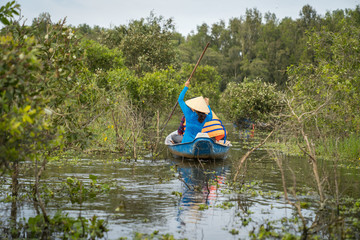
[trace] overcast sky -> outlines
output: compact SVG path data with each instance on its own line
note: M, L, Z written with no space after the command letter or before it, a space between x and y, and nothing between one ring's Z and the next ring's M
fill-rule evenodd
M227 25L230 18L244 16L247 8L257 8L263 15L267 12L275 13L279 21L285 17L298 18L300 11L304 5L308 4L314 8L318 14L323 15L328 11L348 8L353 9L360 4L360 0L245 0L154 0L16 0L21 6L21 15L27 20L26 23L30 25L34 17L38 17L40 13L48 12L53 22L56 22L66 17L67 23L76 26L80 24L85 23L92 27L95 25L108 28L121 25L127 25L130 21L148 17L152 10L156 16L162 16L167 19L173 18L176 30L185 36L192 31L196 32L196 27L204 23L210 26L214 23L224 20ZM1 5L10 0L0 0Z

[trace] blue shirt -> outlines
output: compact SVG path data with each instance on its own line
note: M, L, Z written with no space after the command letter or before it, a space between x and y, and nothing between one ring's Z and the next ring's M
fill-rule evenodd
M201 132L203 127L206 122L211 120L212 118L212 112L210 106L209 107L210 112L206 117L205 119L201 124L198 120L198 114L189 107L188 107L184 101L184 98L186 93L188 89L189 88L185 86L181 93L180 94L178 100L180 106L185 116L186 122L186 130L183 137L182 142L183 143L188 142L192 142L195 138L197 134L197 133Z

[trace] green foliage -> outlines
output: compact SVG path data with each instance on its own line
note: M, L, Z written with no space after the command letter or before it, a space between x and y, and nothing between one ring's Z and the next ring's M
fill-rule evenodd
M116 97L116 95L120 93L124 90L128 91L132 99L132 100L136 100L137 96L137 90L136 92L138 78L135 76L133 72L126 68L118 68L116 69L112 69L103 74L105 79L106 79L107 83L108 84L105 84L110 86L110 91L107 92L107 95L112 97ZM101 72L97 73L97 77L101 77ZM97 82L99 81L98 79Z
M177 191L173 191L172 194L173 195L174 195L180 198L182 197L182 193Z
M185 65L179 72L172 68L171 67L165 70L148 73L141 77L136 77L129 71L125 69L112 70L106 73L106 81L111 83L113 91L107 92L107 96L116 98L119 89L124 90L132 102L137 108L147 122L152 118L157 111L159 111L160 115L166 115L177 100L178 96L182 89L186 80L190 75L193 69L192 65ZM192 80L191 90L187 98L196 97L200 95L210 98L210 102L216 107L219 97L219 89L220 77L215 69L215 68L207 66L199 66Z
M199 207L199 211L203 211L209 208L209 206L205 204L200 204Z
M97 176L93 175L89 175L90 182L89 186L86 185L81 181L76 178L74 178L68 177L66 181L64 182L63 183L64 188L68 195L71 201L71 203L76 203L81 204L88 199L96 197L96 196L105 192L108 192L110 189L109 185L105 184L98 184L97 181Z
M7 2L4 6L1 6L0 11L0 22L5 25L10 25L10 19L14 17L14 15L19 15L20 7L20 5L15 2L17 1L9 1L11 2Z
M311 205L309 202L300 202L300 207L303 209L309 209Z
M0 101L1 108L0 109L0 153L1 165L7 166L10 162L14 162L33 159L38 151L45 151L60 145L61 135L57 134L56 127L52 126L44 111L46 100L42 95L41 80L34 72L40 71L42 66L40 62L36 56L37 52L36 44L33 38L21 40L15 39L10 35L0 36L0 54L2 57L0 64L0 75L3 76L0 85L1 92Z
M360 230L360 199L348 198L342 198L342 200L341 204L339 208L340 212L340 216L343 217L347 218L347 222L349 223L346 228L345 231L346 236L345 238L349 239L356 238ZM333 228L335 229L330 229L335 231L335 235L336 233L336 227Z
M249 236L253 239L264 239L275 238L279 238L279 234L273 230L276 230L270 221L264 224L260 225L256 233L255 229L250 232L249 231Z
M235 206L235 204L231 202L224 202L221 204L216 205L216 207L224 209L229 209Z
M190 89L186 96L187 99L195 97L201 96L209 98L211 106L217 106L219 101L220 93L220 87L221 77L217 71L215 67L207 66L198 66L195 73L192 78L190 83L191 83ZM193 70L194 65L184 64L180 72L181 80L181 86L183 87L186 80L190 75Z
M113 69L120 69L124 67L124 59L120 50L116 48L110 49L103 45L99 43L92 40L86 40L82 42L82 48L85 49L86 63L87 67L91 72L95 72L98 70L107 71Z
M300 11L299 18L294 20L290 18L277 19L275 14L268 12L263 15L256 9L247 9L244 15L237 18L230 19L227 26L221 21L210 26L205 23L197 27L197 32L191 34L187 37L186 41L179 46L179 58L181 62L194 63L197 59L198 54L209 41L211 49L204 57L203 62L216 68L223 77L223 82L227 83L231 81L239 82L246 78L260 77L265 81L272 83L276 83L280 88L286 88L287 78L287 68L293 64L304 63L308 63L314 61L314 53L308 48L306 32L313 31L322 32L321 27L325 27L330 32L340 32L345 21L350 22L353 27L359 28L360 22L358 6L354 10L350 9L327 12L324 19L319 16L313 7L306 5ZM212 59L208 61L210 54ZM222 88L224 89L225 83Z
M327 137L324 141L325 142L321 142L317 148L317 152L319 155L324 157L330 159L334 157L333 153L337 153L337 157L338 155L341 160L348 160L349 164L351 161L356 167L356 165L360 166L360 138L358 134L353 133L348 136L348 137L340 139L335 139L331 137Z
M161 17L156 17L152 12L149 17L145 19L135 20L131 21L128 26L121 26L110 32L111 39L108 40L112 46L115 41L115 46L119 47L124 54L126 66L135 71L139 76L147 72L151 72L165 69L173 63L175 59L175 51L173 42L171 41L172 37L172 31L174 27L171 19L165 20Z
M262 14L256 9L247 9L245 15L238 18L230 19L227 29L223 21L212 25L211 29L205 24L198 27L198 32L189 36L186 42L180 46L180 59L191 64L195 61L195 52L204 47L207 41L210 42L210 51L204 56L204 63L216 67L220 74L223 76L221 89L225 89L227 83L232 81L241 82L245 77L250 78L260 77L265 81L283 85L286 80L285 70L289 63L288 59L296 54L292 50L297 48L292 48L286 43L295 44L293 33L288 34L289 30L285 28L281 30L277 19L274 14L269 13L265 14L266 24L262 24ZM298 34L297 36L303 37Z
M169 108L171 108L172 103L176 102L178 95L181 91L178 81L179 75L173 68L168 68L168 69L145 74L143 77L137 77L130 71L126 69L116 69L108 72L106 78L109 84L111 82L111 91L107 91L107 97L111 97L111 104L118 103L117 99L119 94L128 98L136 111L141 113L145 120L148 121L153 117L156 111L160 111L160 113L167 114Z
M64 93L67 91L71 92L75 86L79 84L79 74L83 69L83 48L80 47L80 41L72 28L66 26L64 21L53 24L46 23L46 19L35 24L34 26L35 30L43 24L47 25L46 32L37 32L35 31L28 33L33 35L38 42L38 57L42 62L43 66L43 81L45 81L47 87L46 91L49 95L47 96L53 98L50 104L59 104L64 96L68 95L70 93Z
M160 235L158 230L155 230L154 232L150 234L146 234L137 232L134 233L134 237L131 239L138 240L151 240L155 239L164 240L175 240L175 238L172 234L166 233L168 234L162 234ZM128 239L126 238L119 238L122 239Z
M246 119L250 120L254 122L263 122L268 123L271 119L271 114L275 114L279 110L281 94L275 89L275 85L262 82L259 78L252 81L248 80L238 84L232 83L228 84L227 88L222 95L220 103L224 113L228 119L235 121L240 121Z
M39 94L39 90L37 85L41 81L32 73L41 70L41 64L36 55L36 43L33 38L31 38L20 41L9 34L10 35L1 36L0 40L2 61L0 62L2 79L1 83L1 94L2 92L1 101L2 107L0 110L3 113L10 110L8 109L14 105L21 105L28 101L36 100L37 98L31 95ZM36 101L42 103L43 99Z
M65 239L100 239L104 237L104 233L108 231L107 227L107 223L102 219L98 219L95 215L90 219L86 219L83 217L73 218L68 216L68 213L64 214L59 210L50 220L49 224L46 224L42 215L38 215L34 217L30 217L25 227L25 231L28 233L27 238L42 238L46 237L50 238L55 235L58 237L61 237Z
M360 50L357 46L360 44L359 39L360 29L344 21L340 32L336 33L325 31L309 34L309 49L314 52L315 59L314 63L300 65L289 69L289 75L292 81L291 88L294 110L299 115L304 112L311 112L316 110L316 118L308 118L306 125L309 129L314 129L315 125L325 135L332 134L336 134L343 137L352 132L358 132L360 124L360 117L358 109L360 102L360 75L358 70L360 67L359 55L360 57Z
M174 69L170 68L169 69L146 74L137 81L136 95L133 95L137 101L137 105L142 109L149 113L149 114L153 114L156 110L164 110L172 106L170 103L175 103L179 93L179 87L176 80L176 73Z
M78 27L79 32L88 39L81 41L77 32L63 21L52 23L49 14L42 14L26 27L12 21L15 15L19 15L20 6L14 0L0 7L0 20L5 26L1 29L0 44L0 157L2 169L20 161L46 159L46 155L62 145L62 134L67 147L105 146L108 150L132 151L136 160L136 149L138 144L154 140L144 134L144 126L153 134L156 111L163 117L176 101L185 81L193 70L193 66L207 42L211 44L192 80L188 98L202 95L209 98L214 111L220 100L222 112L231 120L236 121L245 118L261 122L271 122L271 114L278 113L281 96L274 85L263 82L275 83L284 88L290 75L290 97L295 110L299 115L311 112L322 106L304 122L304 129L310 134L319 132L334 136L326 138L324 148L319 150L332 156L335 151L342 158L349 158L359 163L359 135L360 118L359 111L360 98L359 51L360 19L359 9L327 13L322 20L311 6L303 6L299 20L293 20L288 18L278 21L274 14L266 13L264 22L260 11L249 8L244 16L230 20L227 28L223 20L210 26L203 24L185 39L173 30L172 19L165 20L152 14L147 19L133 20L129 25L107 29L82 25ZM105 222L94 217L89 220L82 218L74 219L60 213L47 220L43 214L29 219L26 228L27 237L44 238L43 233L53 234L62 233L59 238L101 238L107 230ZM62 184L72 203L81 203L109 190L108 184L99 184L96 176L90 174L88 183L70 177ZM255 238L279 238L270 222L255 229L249 236ZM279 198L280 194L265 193L254 188L257 183L245 184L241 191L251 196L270 196ZM358 215L359 201L355 200L346 206L340 206L340 214L345 217ZM353 217L347 219L349 225L348 238L354 238L359 230L359 218ZM11 202L22 201L14 193L6 198ZM55 195L51 188L43 188L42 194ZM242 226L246 227L253 219L241 218ZM227 209L233 207L232 202L224 202L220 207ZM295 239L293 235L285 234L283 239ZM204 210L209 207L201 203L198 210ZM158 238L174 239L168 234ZM20 176L26 173L24 168L20 168ZM225 91L219 101L220 89ZM237 229L232 229L231 234L238 234ZM174 196L181 197L181 193L173 192ZM308 203L301 203L302 207L309 207ZM286 70L291 63L295 66ZM149 237L139 234L138 238Z
M61 126L66 130L65 134L66 146L85 146L91 134L87 130L88 121L91 120L95 111L89 112L91 102L86 101L88 96L83 94L86 87L91 79L87 77L83 62L83 50L79 44L79 40L74 32L72 28L65 26L65 21L60 21L56 24L52 24L48 16L44 16L33 22L33 26L24 30L13 30L19 35L20 39L24 38L33 37L36 41L36 55L42 67L39 71L35 71L31 74L38 77L41 82L42 95L47 101L47 108L51 114L51 121L56 126Z

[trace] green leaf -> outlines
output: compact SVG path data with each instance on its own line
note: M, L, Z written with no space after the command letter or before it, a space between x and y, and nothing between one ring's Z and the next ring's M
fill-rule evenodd
M10 24L9 20L3 17L0 17L0 21L5 25L10 25Z
M28 104L23 110L25 111L23 112L28 112L31 108L30 104L29 106Z
M91 180L96 181L98 177L94 175L90 174L89 177Z

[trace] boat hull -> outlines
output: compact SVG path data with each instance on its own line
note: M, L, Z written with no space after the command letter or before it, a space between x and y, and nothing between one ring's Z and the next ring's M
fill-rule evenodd
M174 144L170 142L171 134L170 134L165 142L168 147L169 151L176 157L181 157L193 159L223 159L227 156L230 146L228 146L214 142L211 138L207 137L199 137L195 138L192 142L186 143L182 143Z

